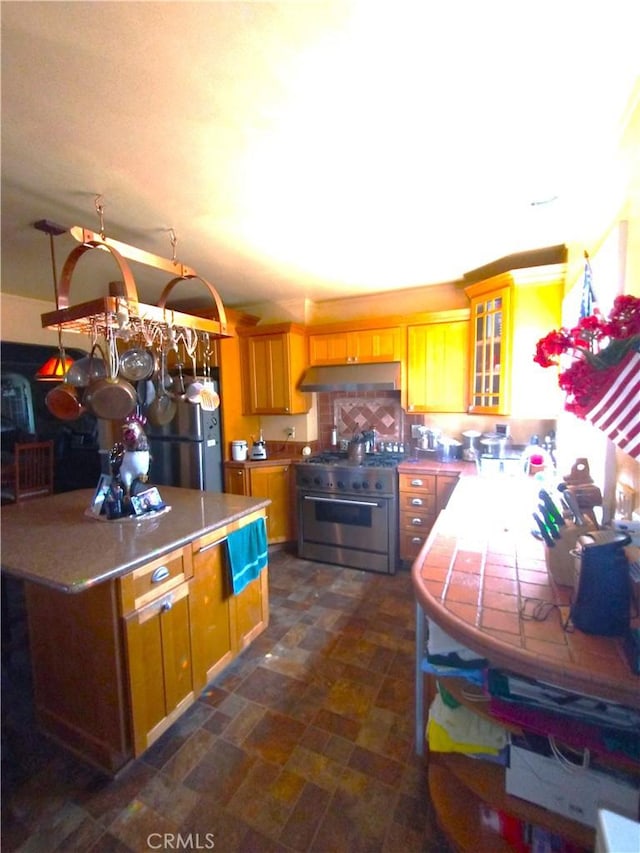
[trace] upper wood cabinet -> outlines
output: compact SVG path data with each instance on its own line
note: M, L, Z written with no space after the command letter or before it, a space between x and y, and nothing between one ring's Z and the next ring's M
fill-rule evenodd
M247 329L238 327L238 334L240 338L243 397L244 414L257 415L299 414L308 412L311 406L310 396L296 389L307 365L305 328L291 323L284 323Z
M466 309L437 313L427 322L407 326L407 361L406 408L408 412L466 412L468 407L469 333L469 313Z
M324 331L309 331L309 364L314 365L329 365L353 363L371 363L403 360L405 343L404 329L400 326L382 328L336 329Z
M556 417L562 407L556 372L539 368L533 361L537 341L561 323L564 288L564 264L508 271L471 285L464 289L470 299L470 413L509 415L524 417Z

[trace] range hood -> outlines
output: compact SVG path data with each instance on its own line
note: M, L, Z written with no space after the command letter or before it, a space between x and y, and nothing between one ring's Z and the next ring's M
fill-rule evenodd
M336 365L326 366L314 366L309 368L303 378L299 387L303 392L390 390L400 390L401 362L386 362L384 363Z

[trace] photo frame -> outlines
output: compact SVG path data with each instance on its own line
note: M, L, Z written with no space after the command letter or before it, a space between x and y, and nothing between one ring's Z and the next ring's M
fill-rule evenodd
M112 476L105 474L101 474L89 508L92 515L99 516L103 510L105 500L110 491L112 482Z
M131 496L131 502L135 515L139 516L147 513L160 511L166 506L162 499L158 490L156 487L151 487L142 492Z

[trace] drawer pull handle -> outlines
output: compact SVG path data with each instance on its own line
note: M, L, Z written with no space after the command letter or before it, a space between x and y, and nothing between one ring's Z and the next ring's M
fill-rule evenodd
M219 539L200 548L197 553L201 554L206 552L211 549L219 545L220 545L226 541L228 537L226 536Z
M423 524L423 520L420 518L414 518L411 520L411 524L415 526L420 526Z
M165 580L170 576L170 570L164 565L157 568L153 573L151 577L151 583L158 583Z
M419 498L413 498L410 503L414 506L422 506L423 504L423 500Z
M164 601L163 602L161 606L161 612L167 612L171 610L173 605L173 602L171 598L169 598Z
M414 486L423 486L424 484L424 482L420 479L415 479L411 481L411 485Z
M423 541L421 537L417 537L417 536L411 539L412 544L418 544L422 542Z

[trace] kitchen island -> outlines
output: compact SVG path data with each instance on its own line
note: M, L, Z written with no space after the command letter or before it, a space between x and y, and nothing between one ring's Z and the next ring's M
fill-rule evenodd
M537 502L538 482L528 478L462 476L411 568L417 604L416 643L416 740L418 752L423 752L425 719L424 670L427 617L445 631L450 637L489 662L492 667L549 684L578 695L593 696L632 709L640 710L640 677L632 672L620 638L589 635L564 629L572 592L570 587L557 585L547 571L543 544L531 536L531 512ZM593 829L505 792L505 768L452 753L431 753L428 760L429 791L441 824L458 850L511 850L507 843L483 824L480 816L485 805L558 833L584 848L593 849ZM489 714L486 696L477 687L475 700L467 683L448 677L442 682L461 702L482 716ZM435 685L433 676L427 676L427 696L432 698ZM630 768L640 783L640 769L636 763ZM598 758L617 764L605 751Z
M2 508L2 571L24 580L36 714L42 729L95 765L112 775L151 746L195 700L208 682L220 672L268 625L268 581L266 568L237 595L233 595L225 539L253 523L262 524L269 500L162 486L162 498L170 509L146 517L107 521L86 516L94 491L80 490Z

